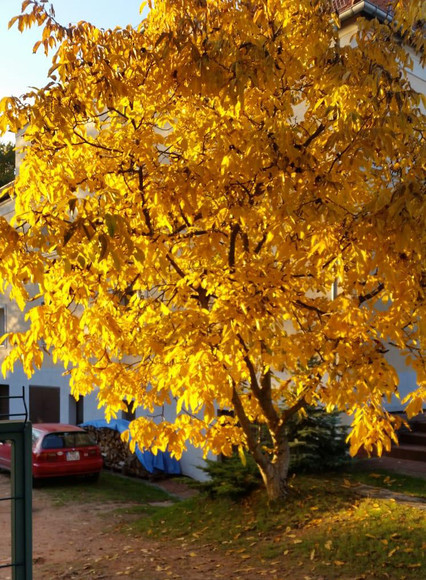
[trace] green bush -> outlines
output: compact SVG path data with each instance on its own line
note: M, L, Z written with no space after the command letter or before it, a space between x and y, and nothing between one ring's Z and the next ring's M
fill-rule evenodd
M343 465L348 459L347 446L345 442L347 429L340 425L338 413L328 413L320 408L309 407L304 414L300 414L294 417L289 422L287 432L290 448L290 473L316 473L337 468ZM238 454L234 454L231 458L226 457L221 460L215 461L207 460L206 466L201 468L210 478L205 482L194 482L194 486L213 497L220 496L227 496L233 499L243 498L261 485L261 477L254 459L247 453L246 458L246 465L243 464ZM263 437L265 433L261 427L257 427L259 437Z
M250 455L246 455L246 465L243 464L238 454L235 454L231 457L225 457L221 460L206 460L206 466L200 468L210 477L207 481L201 482L194 482L193 485L202 491L213 497L222 496L226 496L236 500L249 494L261 485L261 477L257 466L254 460Z
M338 412L328 413L321 408L309 407L306 411L306 416L300 415L293 417L289 423L287 431L291 453L290 458L290 472L295 473L315 473L338 468L348 461L348 447L346 443L347 428L341 425Z

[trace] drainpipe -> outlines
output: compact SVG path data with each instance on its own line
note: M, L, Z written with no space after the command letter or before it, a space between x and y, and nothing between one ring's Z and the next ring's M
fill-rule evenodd
M339 18L342 23L346 20L363 12L370 16L378 18L380 21L385 22L392 20L392 13L384 11L374 4L366 1L361 1L350 7L349 9L345 10L339 14Z

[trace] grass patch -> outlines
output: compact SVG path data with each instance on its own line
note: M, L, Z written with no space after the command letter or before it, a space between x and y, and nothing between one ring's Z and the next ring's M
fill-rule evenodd
M366 470L355 465L352 470L345 473L345 477L351 480L351 481L382 488L400 493L426 498L426 481L423 479L404 475L380 469L374 470Z
M132 479L115 474L106 472L102 472L97 482L91 482L81 478L70 480L70 478L61 478L48 480L43 483L43 491L48 494L56 505L64 505L70 503L74 503L112 502L145 504L151 502L159 502L173 499L167 492L155 486L138 479Z
M316 573L328 578L404 578L412 580L426 576L426 564L423 557L424 549L425 511L399 504L394 501L362 498L355 495L354 489L335 478L297 477L293 479L287 502L269 507L263 492L256 492L239 503L226 498L208 499L200 496L166 508L159 508L152 514L129 524L129 532L170 540L183 540L208 545L210 549L217 549L255 565L280 567L284 570L302 567L307 575Z
M408 508L404 505L388 500L362 499L352 506L338 514L337 518L326 517L320 525L302 534L303 542L295 547L295 555L307 558L316 563L316 569L331 578L341 578L350 571L350 575L356 574L369 578L418 578L426 576L426 562L422 548L425 525L425 510Z

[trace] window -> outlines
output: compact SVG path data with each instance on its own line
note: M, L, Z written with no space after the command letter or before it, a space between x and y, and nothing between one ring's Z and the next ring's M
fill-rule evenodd
M9 385L0 384L0 420L8 420L10 411L9 406Z
M84 422L84 398L82 397L79 398L77 402L73 395L69 395L69 423L74 425L78 425Z
M29 401L30 421L33 423L56 423L60 421L60 387L50 387L30 385L29 390Z
M122 411L122 419L126 420L130 422L134 420L136 416L135 410L133 410L133 403L129 402L127 402L127 411ZM126 400L122 402L126 403Z
M42 449L58 449L93 446L97 444L87 432L59 432L48 434L44 437L42 444Z

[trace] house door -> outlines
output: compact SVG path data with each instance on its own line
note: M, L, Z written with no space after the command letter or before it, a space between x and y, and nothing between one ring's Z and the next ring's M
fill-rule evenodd
M33 423L56 423L60 421L60 387L49 387L30 385L29 389L30 413L30 421Z

